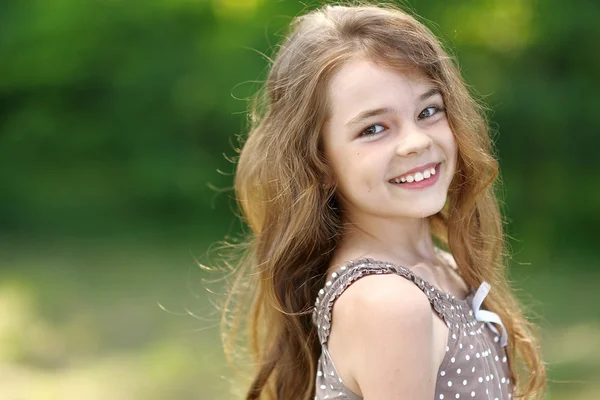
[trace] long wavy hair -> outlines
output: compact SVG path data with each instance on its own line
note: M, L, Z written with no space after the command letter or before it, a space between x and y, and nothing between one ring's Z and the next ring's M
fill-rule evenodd
M335 188L322 183L334 181L322 148L321 131L330 109L327 94L328 82L346 61L360 57L404 72L409 70L422 72L441 89L450 126L455 135L458 148L457 169L449 190L447 203L440 212L429 217L433 240L454 256L461 275L469 286L478 287L485 279L494 287L485 300L485 307L501 317L509 336L508 347L510 377L518 391L514 397L541 398L546 390L546 371L541 358L537 327L526 319L507 278L507 247L503 232L503 219L495 192L499 183L499 168L489 134L486 107L469 93L454 59L449 56L433 33L413 16L396 6L362 4L351 6L325 6L295 18L288 34L276 53L264 86L255 96L249 111L250 128L240 153L235 176L235 191L242 218L250 230L243 242L233 247L242 250L233 260L223 262L229 270L227 295L222 305L222 337L226 356L235 369L239 356L250 355L252 369L247 376L246 399L288 400L292 399L311 400L314 395L314 379L321 349L311 314L318 290L323 286L331 257L340 238L342 209L336 203Z

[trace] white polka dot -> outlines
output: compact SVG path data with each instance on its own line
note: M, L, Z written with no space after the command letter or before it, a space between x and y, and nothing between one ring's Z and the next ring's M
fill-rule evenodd
M463 380L463 385L466 385L467 384L467 380Z
M475 367L472 367L472 372L475 372Z
M473 390L471 393L471 397L475 397L475 393Z
M339 382L342 383L342 379L340 378L338 378Z
M470 356L467 354L465 357L466 360L470 360Z
M474 348L472 344L470 344L470 349L473 349Z
M325 388L326 390L326 385L321 385L320 388L324 390Z
M334 376L334 371L331 371L330 374L332 376Z
M445 376L445 371L441 371L440 374L440 376Z
M456 339L456 337L457 339L456 334L453 333L452 336L453 339Z
M335 272L332 273L332 278L336 278L337 277L337 273Z
M499 361L499 358L497 354L495 357L495 361Z
M440 394L439 399L444 399L444 395L442 394Z
M456 362L455 361L455 357L452 357L451 360L452 363Z
M501 380L502 383L505 383L506 381L505 377L502 377Z
M495 375L491 374L491 378L493 381L494 376Z
M460 374L461 373L461 369L459 369L461 368L457 369L457 374Z
M334 389L333 385L331 385L330 383L330 387L333 391Z
M323 375L322 371L319 370L317 373L317 377L318 375L319 377Z
M327 281L326 284L326 286L331 286L332 284L332 282L331 281Z
M496 336L494 338L494 342L498 342L499 338L500 337Z
M460 394L457 393L455 396L457 399L460 398Z
M506 357L503 357L502 360L503 363L506 363L507 359Z
M450 388L452 386L452 382L451 381L447 381L449 382L447 383Z
M484 380L483 379L482 377L479 377L478 380L480 383Z
M480 358L480 353L476 353L476 358Z
M449 350L449 346L446 346L446 352L450 351Z
M486 381L489 381L489 375L485 375L487 376L485 377Z
M459 348L462 349L463 347L462 343L459 343Z

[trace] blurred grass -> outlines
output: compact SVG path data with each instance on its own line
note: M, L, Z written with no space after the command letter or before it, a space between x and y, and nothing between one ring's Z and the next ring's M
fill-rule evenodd
M123 244L100 248L77 242L5 247L2 252L3 259L10 260L11 270L4 274L0 287L0 398L8 400L133 399L229 399L226 378L227 368L221 351L217 326L219 315L209 302L200 280L202 276L190 249L179 245L155 245L144 248Z
M222 354L217 326L219 314L210 301L200 279L209 277L194 262L194 248L207 249L206 245L186 246L185 243L141 245L137 241L114 243L98 247L88 242L74 240L70 242L22 243L1 247L1 256L13 266L4 276L0 286L0 399L12 400L126 399L130 400L177 399L233 400L228 381L231 376ZM547 400L600 399L600 311L593 306L600 303L600 293L596 287L600 273L584 267L573 274L568 268L569 260L546 266L515 265L512 274L520 296L539 317L536 321L542 326L544 356L549 364L550 388Z

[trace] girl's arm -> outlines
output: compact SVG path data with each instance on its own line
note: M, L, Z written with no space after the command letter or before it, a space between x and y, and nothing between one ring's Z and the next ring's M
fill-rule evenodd
M347 383L352 382L358 387L354 390L366 400L398 400L402 399L431 400L434 396L437 366L434 360L433 315L430 303L424 294L411 282L402 277L391 274L367 276L352 284L334 304L333 310L331 334L329 340L329 351L338 371L342 371L347 376L340 375Z

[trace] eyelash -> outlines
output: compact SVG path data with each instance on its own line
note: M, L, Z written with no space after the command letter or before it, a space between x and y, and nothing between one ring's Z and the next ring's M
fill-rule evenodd
M376 135L380 133L382 132L377 132L367 133L368 130L374 127L379 126L384 126L381 124L373 124L361 132L359 136L362 137L367 137ZM419 115L420 116L423 112L424 111L430 109L435 109L435 113L431 116L424 118L431 118L437 114L445 111L445 107L435 106L429 106L424 109Z

